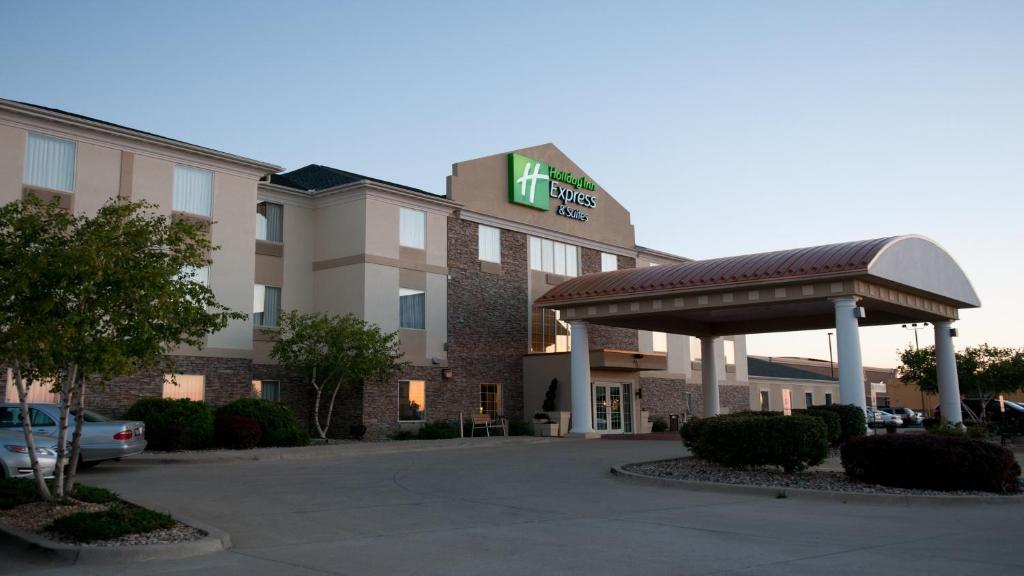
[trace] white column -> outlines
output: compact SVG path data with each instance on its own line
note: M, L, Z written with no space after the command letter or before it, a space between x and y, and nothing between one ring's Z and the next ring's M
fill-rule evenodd
M935 350L938 386L940 398L941 414L943 421L949 424L956 425L962 425L962 417L960 407L960 393L952 335L951 321L943 320L934 322Z
M589 342L586 321L570 321L571 333L571 428L570 433L575 434L589 435L594 434L591 415L592 408L589 351Z
M864 409L866 405L863 375L863 367L859 335L859 326L858 319L855 314L858 307L858 298L850 296L834 299L835 318L837 339L839 374L840 404L853 404Z
M707 336L700 338L701 344L702 389L704 405L704 418L720 415L720 406L718 381L719 377L718 363L718 355L716 349L716 337Z

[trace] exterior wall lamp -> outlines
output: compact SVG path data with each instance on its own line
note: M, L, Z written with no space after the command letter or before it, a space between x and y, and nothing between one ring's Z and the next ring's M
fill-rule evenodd
M441 373L442 379L447 380L451 380L453 377L453 373L451 368L442 368Z

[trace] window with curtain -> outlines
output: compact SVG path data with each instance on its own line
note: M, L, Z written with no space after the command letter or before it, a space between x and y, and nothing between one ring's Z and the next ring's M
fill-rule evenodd
M279 401L280 399L280 385L278 381L270 380L252 380L253 392L253 396L264 400Z
M425 291L412 289L400 288L399 293L399 304L400 328L415 329L425 329Z
M425 249L425 213L422 211L402 207L400 210L400 245L412 248Z
M486 262L501 263L500 230L489 226L479 225L479 259Z
M760 396L760 411L770 411L770 395L769 391L760 391L759 398Z
M805 392L805 408L809 408L814 405L813 404L813 393L811 392Z
M281 302L281 288L256 284L254 287L253 316L253 322L255 326L268 327L274 327L278 326L280 316Z
M205 399L205 377L201 375L177 374L165 374L163 389L163 397L173 399L188 399L196 401L201 401Z
M425 381L419 380L404 380L398 382L399 388L399 421L423 421L425 417Z
M213 175L211 171L181 164L175 166L174 177L173 202L173 210L183 212L208 216L212 216Z
M272 203L266 201L257 203L257 239L275 242L283 242L283 205Z
M605 253L601 252L601 271L604 272L614 271L618 269L617 255Z
M501 396L501 388L500 384L480 384L480 410L481 414L485 414L492 418L502 415Z
M73 192L75 175L76 151L76 142L36 133L29 132L27 137L24 173L24 184L34 186L67 192Z
M579 264L578 248L576 246L539 238L529 237L529 247L530 269L572 277L578 276Z

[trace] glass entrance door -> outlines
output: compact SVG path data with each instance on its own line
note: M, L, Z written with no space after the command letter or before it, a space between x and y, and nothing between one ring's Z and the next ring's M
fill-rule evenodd
M624 429L624 424L626 417L624 410L624 402L623 385L614 383L595 383L593 396L594 402L594 425L596 431L602 433L622 433Z

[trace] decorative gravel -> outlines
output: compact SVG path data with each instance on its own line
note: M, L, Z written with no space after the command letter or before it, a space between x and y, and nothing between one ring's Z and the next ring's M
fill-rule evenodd
M660 478L785 489L789 488L817 490L837 492L935 496L940 495L964 495L1006 498L1022 498L1024 495L1002 495L973 491L944 491L898 488L859 482L849 479L841 472L811 470L790 474L774 469L764 468L747 470L730 468L696 458L683 458L623 465L623 469L641 475Z
M108 509L112 505L108 503L101 504L72 501L68 504L55 505L43 502L27 503L9 510L0 511L0 523L14 528L33 533L57 542L75 544L60 539L54 534L45 530L55 519L80 512L96 512ZM177 521L173 528L156 530L148 533L126 535L116 539L93 542L81 546L112 547L176 543L194 540L207 536L205 532Z

